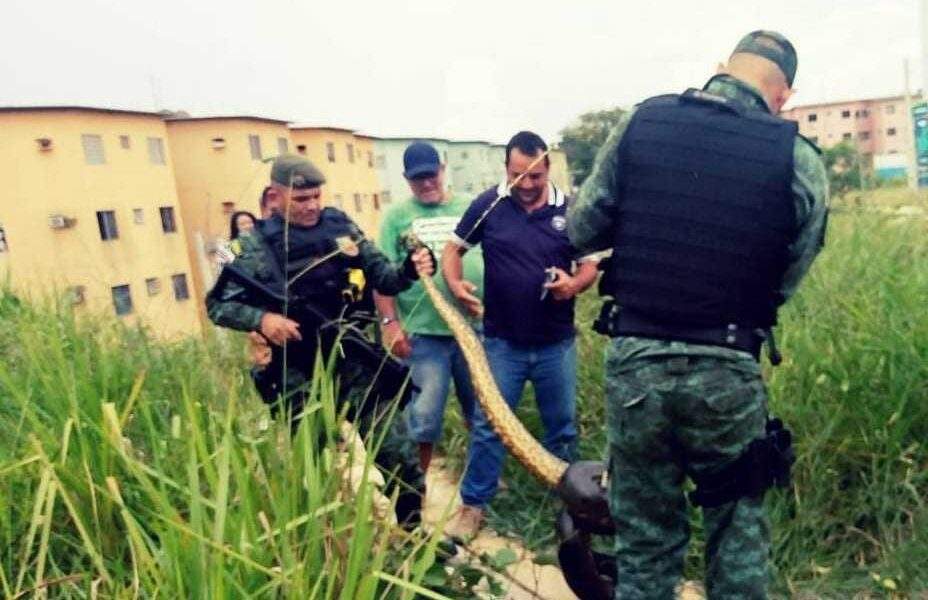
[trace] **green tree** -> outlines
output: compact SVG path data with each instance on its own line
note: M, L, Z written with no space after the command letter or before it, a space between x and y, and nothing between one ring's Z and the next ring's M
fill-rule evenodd
M560 133L562 140L560 146L566 153L573 183L578 186L586 179L590 172L597 152L605 141L610 132L625 114L626 110L619 107L610 109L588 112L579 116L576 121L563 129Z
M848 142L844 141L834 146L823 149L823 158L828 174L831 194L842 195L851 190L860 189L867 184L869 173L854 145Z

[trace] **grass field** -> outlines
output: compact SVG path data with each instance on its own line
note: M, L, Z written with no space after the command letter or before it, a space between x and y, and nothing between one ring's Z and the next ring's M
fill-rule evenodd
M43 592L52 597L339 598L408 597L435 578L436 539L408 539L398 531L372 523L366 502L344 502L336 474L333 393L327 378L319 378L306 428L292 441L279 424L270 424L246 377L239 340L161 344L108 318L75 320L63 306L21 304L7 294L0 301L0 592L5 597L29 597ZM768 495L775 542L776 592L809 597L924 597L928 585L928 220L903 208L925 203L898 191L836 203L826 248L800 292L782 314L779 340L785 364L768 371L773 410L795 430L798 448L794 491ZM552 501L510 460L506 476L510 487L495 499L490 524L499 530L517 532L529 545L553 557ZM581 302L580 418L583 456L599 457L604 447L601 355L605 340L588 330L597 304L592 294ZM450 459L461 458L466 440L456 414L443 446ZM688 565L688 577L700 578L698 526ZM537 431L538 418L527 401L521 415ZM322 452L309 451L320 433L326 441Z

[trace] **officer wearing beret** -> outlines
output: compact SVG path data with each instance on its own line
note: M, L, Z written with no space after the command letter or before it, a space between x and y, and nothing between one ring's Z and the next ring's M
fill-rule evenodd
M768 575L769 533L762 506L765 488L788 480L789 436L767 413L767 399L758 362L761 343L767 340L772 363L777 355L769 343L778 309L794 292L822 246L827 214L827 176L817 148L797 134L797 124L775 116L791 95L798 57L789 40L774 31L754 31L743 38L717 74L701 89L647 99L621 120L598 153L593 170L568 215L569 238L580 251L614 250L602 290L614 299L601 314L600 329L613 337L605 355L610 509L616 524L617 598L672 598L682 572L689 535L684 479L689 476L697 485L689 500L702 507L706 542L706 584L709 598L765 598Z
M380 292L393 295L408 288L420 274L428 276L434 272L434 261L426 249L410 253L403 264L392 264L346 214L335 208L320 206L324 176L309 160L287 153L273 161L267 199L280 207L267 219L259 221L250 235L241 237L241 254L225 270L236 277L222 277L206 299L208 315L216 325L243 331L258 332L271 343L274 357L258 386L263 399L275 408L283 406L291 411L295 424L301 415L307 383L311 381L317 349L328 359L339 338L328 325L346 314L350 317L363 295L352 288L351 272L361 271L367 283ZM375 460L389 472L399 465L399 477L404 482L396 510L401 521L415 520L425 485L415 446L405 431L405 420L397 414ZM339 380L339 401L350 403L349 415L356 415L356 424L364 435L377 416L363 410L369 402L365 394L376 387L380 374L351 359L335 362ZM269 302L262 290L278 290L313 306L289 306L286 315L279 304ZM291 317L296 313L313 316L302 321Z

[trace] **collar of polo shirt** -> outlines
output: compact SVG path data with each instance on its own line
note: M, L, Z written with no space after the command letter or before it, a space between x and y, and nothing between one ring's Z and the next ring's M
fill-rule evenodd
M564 204L566 200L566 195L553 183L549 181L548 186L548 205L558 207ZM502 181L497 188L497 196L501 198L506 198L511 196L511 191L509 188L509 183L506 181Z

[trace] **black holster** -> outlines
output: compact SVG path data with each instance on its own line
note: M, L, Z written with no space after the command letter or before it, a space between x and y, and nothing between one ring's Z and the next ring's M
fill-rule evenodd
M790 472L795 456L792 446L792 435L780 419L773 418L767 420L765 436L754 440L734 462L717 472L694 478L698 488L688 496L694 505L709 508L720 506L743 497L760 497L771 487L789 488L790 484Z

